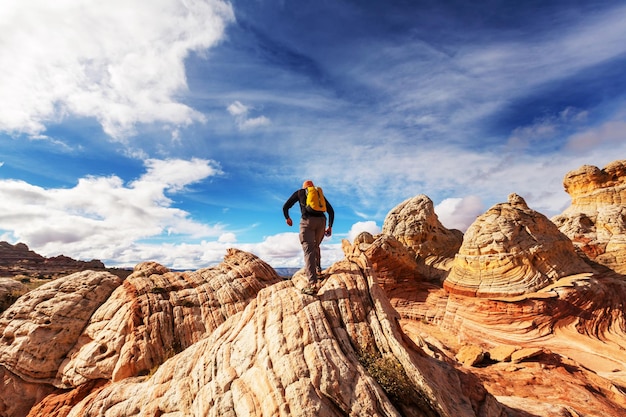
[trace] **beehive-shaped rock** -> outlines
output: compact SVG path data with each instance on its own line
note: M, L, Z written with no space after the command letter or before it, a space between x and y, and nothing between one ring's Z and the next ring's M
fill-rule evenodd
M515 194L510 194L508 202L495 205L477 219L468 229L450 272L444 283L444 287L451 293L482 297L513 296L534 292L554 282L564 276L590 271L590 267L576 254L573 244L547 217L529 208L523 198Z
M459 250L463 237L462 231L446 229L440 222L435 212L432 200L425 195L418 195L401 203L389 212L384 221L382 232L392 236L415 252L420 257L438 256L451 257Z

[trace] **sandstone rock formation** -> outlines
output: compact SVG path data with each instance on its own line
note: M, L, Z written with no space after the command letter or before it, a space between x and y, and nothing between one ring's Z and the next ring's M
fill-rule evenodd
M562 214L552 219L562 232L572 240L580 252L592 260L622 274L626 274L626 159L609 164L602 170L594 166L585 165L578 169L570 172L565 176L564 183L565 190L572 198L572 203Z
M62 277L28 293L0 315L0 417L11 416L345 416L508 417L621 416L626 411L626 282L620 274L579 258L572 243L542 215L530 209L519 195L511 195L507 203L496 205L479 217L463 238L439 225L428 198L421 195L402 204L406 212L395 211L378 237L364 232L352 242L342 241L345 258L324 271L326 278L315 297L299 292L307 282L302 270L286 281L258 257L232 248L217 267L176 273L155 262L140 263L125 281L105 271L86 271Z
M452 293L480 297L512 296L536 292L555 282L562 277L591 271L590 267L577 255L571 241L545 216L529 208L523 198L515 194L510 194L507 203L497 204L482 215L469 227L464 236L463 243L455 259L451 270L444 283L444 288Z
M421 280L403 280L401 288L388 282L384 287L392 305L401 317L400 323L405 338L413 341L426 354L438 360L453 364L458 370L469 371L501 403L509 407L508 415L554 417L569 416L620 416L626 409L626 355L623 348L626 337L626 312L623 308L623 301L626 297L626 281L597 271L562 278L538 292L492 299L453 294L432 282ZM381 275L387 275L386 261L390 256L379 249L389 237L381 234L369 245L343 245L347 253L362 253L374 265L382 265ZM374 267L375 276L380 271Z
M104 271L85 271L52 281L24 295L0 316L0 375L2 390L0 397L0 415L7 416L26 415L31 406L53 390L53 384L60 365L76 342L93 313L109 296L115 287L121 284L121 278Z
M22 283L11 278L4 278L0 277L0 313L10 306L17 298L27 292L28 288Z
M344 241L346 257L325 272L329 276L315 298L299 292L306 280L302 272L289 281L280 280L269 266L252 255L232 249L221 265L196 272L174 273L155 263L144 263L122 284L105 272L83 272L52 282L65 290L55 293L44 287L30 293L0 317L0 377L0 415L61 416L204 415L210 416L313 415L340 416L543 416L582 415L590 410L610 416L626 404L622 386L624 359L618 345L624 335L623 312L619 310L624 283L614 279L613 288L593 282L589 276L561 284L556 290L564 299L495 301L451 296L431 282L409 279L410 261L393 237L382 235L375 239L363 237L353 245ZM454 360L464 344L516 345L508 355L532 361L478 369ZM386 276L385 287L394 288L390 271L404 277L404 290L391 299L377 282L378 275ZM536 398L529 389L546 389L556 382L559 387L558 405ZM71 330L46 348L36 341L58 333L58 318ZM78 308L75 302L95 292L87 306ZM108 282L106 291L93 291L98 280ZM533 343L545 345L555 353L544 354L544 349L530 349ZM406 260L402 268L394 268L392 259ZM584 387L593 387L593 395L584 395ZM70 286L82 295L70 297ZM584 335L577 332L578 325L588 329ZM559 337L551 330L562 327Z
M280 280L272 268L251 254L232 250L219 266L192 272L172 272L155 262L139 264L135 270L99 309L94 313L79 339L60 366L55 385L64 388L76 387L91 380L104 379L118 381L130 376L145 375L169 358L181 352L215 330L229 317L244 309L261 289Z
M423 274L432 278L444 279L450 267L450 261L458 251L463 239L463 233L458 230L449 230L440 223L434 209L433 201L425 195L418 195L399 204L388 213L383 224L382 233L393 237L415 253L420 270Z
M626 284L617 277L598 272L591 272L565 277L535 293L491 299L451 294L433 283L419 277L409 278L411 266L389 236L381 235L373 239L364 239L352 245L344 241L344 251L348 254L365 254L374 267L377 276L382 276L382 286L401 317L401 325L405 335L432 357L446 361L456 357L462 369L486 360L480 367L472 367L472 374L478 377L498 400L514 409L529 413L520 415L545 416L584 415L595 416L622 415L626 406L626 355L624 351L626 324L623 300L626 296ZM392 276L408 278L393 281ZM512 198L513 202L522 203L518 198Z
M426 257L431 255L450 257L456 253L462 242L462 233L457 230L448 230L440 223L434 209L432 200L424 195L419 195L403 202L390 211L386 217L383 225L382 232L393 236L406 246L412 249L419 256Z
M41 370L21 364L14 349L18 344L41 350L35 342L15 335L25 328L38 328L50 332L51 323L60 312L50 308L16 321L17 312L34 309L28 300L20 300L4 315L0 327L3 334L0 359L11 387L31 392L29 405L33 405L29 415L84 416L174 415L223 416L229 415L342 416L441 416L506 415L507 407L500 404L478 384L465 384L471 378L444 362L432 359L401 334L396 313L377 284L367 257L355 253L326 272L330 275L316 298L299 292L306 280L300 272L291 282L279 279L271 267L252 255L232 249L220 266L191 273L173 273L155 263L142 264L92 315L80 335L70 332L59 347L54 346L50 361L38 360ZM400 389L381 387L369 369L391 373ZM62 309L77 322L84 322L93 309ZM12 415L18 411L14 402L5 401L0 408L1 415ZM78 282L94 275L73 275L64 281ZM45 287L30 296L46 293Z

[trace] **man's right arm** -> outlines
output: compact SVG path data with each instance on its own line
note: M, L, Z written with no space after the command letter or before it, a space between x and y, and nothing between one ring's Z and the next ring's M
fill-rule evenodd
M290 219L289 213L289 209L297 202L299 201L298 192L299 191L295 191L291 196L285 203L283 206L283 212L285 219Z

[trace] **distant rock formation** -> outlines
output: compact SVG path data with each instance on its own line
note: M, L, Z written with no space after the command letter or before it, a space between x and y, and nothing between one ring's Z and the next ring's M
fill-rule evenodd
M84 270L104 270L105 266L100 260L83 261L78 261L63 255L55 256L57 257L46 258L29 249L27 245L23 243L19 243L12 245L4 241L0 242L0 276L8 277L12 276L41 277L53 278L61 275L65 275Z
M12 266L19 263L42 263L45 259L44 257L30 250L26 244L18 243L16 245L12 245L5 241L0 241L0 266Z
M561 215L555 216L552 220L564 234L570 238L582 255L621 274L626 274L626 160L611 162L602 170L594 166L585 165L566 174L563 185L572 199L571 205Z
M545 216L529 208L523 198L514 193L508 196L508 202L495 205L477 219L466 231L461 248L456 256L451 270L444 283L444 288L451 293L480 297L504 297L536 292L565 276L588 272L592 269L576 254L572 242Z

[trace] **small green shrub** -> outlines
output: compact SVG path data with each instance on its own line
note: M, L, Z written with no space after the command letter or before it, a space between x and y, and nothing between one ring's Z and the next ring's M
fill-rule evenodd
M392 401L397 402L412 402L412 398L416 394L412 384L400 362L394 356L382 356L369 353L361 353L359 357L360 362L367 370L370 375L375 379Z
M191 307L195 307L195 304L190 300L185 300L180 304L184 307L191 308Z
M27 290L23 291L14 290L6 294L3 295L5 296L0 296L0 313L3 312L11 306L16 300L27 292Z
M162 294L166 292L166 291L163 287L159 287L157 286L158 287L153 287L150 291L151 293L156 294Z
M182 350L178 342L174 342L176 346L168 348L165 352L164 358L161 362L157 363L148 371L144 371L142 376L146 376L150 378L157 372L162 363L166 362L168 360L173 357Z

